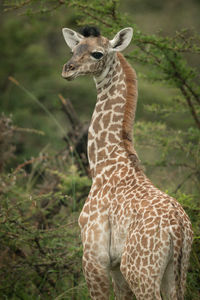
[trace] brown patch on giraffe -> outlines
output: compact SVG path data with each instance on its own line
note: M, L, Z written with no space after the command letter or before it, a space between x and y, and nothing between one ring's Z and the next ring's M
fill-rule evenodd
M126 194L126 199L132 199L130 198L135 199L134 195L132 194L128 194L127 196Z
M136 198L140 199L141 195L140 193L136 192Z
M103 183L102 178L99 177L95 179L95 184L98 190L99 186L100 188L102 184Z
M120 105L118 105L114 107L114 111L120 113L122 112L122 106Z
M114 144L119 143L119 139L118 141L113 133L109 133L108 138L110 143Z
M102 95L99 99L101 101L105 100L107 98L107 94Z
M118 96L118 97L113 98L112 101L112 105L116 104L120 104L124 103L124 99L123 101L122 98Z
M148 275L148 273L147 269L143 268L141 268L140 271L141 272L146 275ZM145 285L144 287L144 293L145 291ZM145 277L145 279L146 279L146 278Z
M106 171L105 174L107 177L110 177L116 169L116 166L115 165L113 166L108 170L110 171Z
M111 112L109 112L103 116L103 120L102 120L104 125L104 129L106 129L107 128L109 123L110 123L111 119Z
M176 225L177 223L178 222L174 219L170 219L170 225Z
M108 91L111 97L114 95L116 88L115 84L113 84L109 90L110 91Z
M94 141L90 146L88 150L88 154L90 158L90 159L94 164L95 161L95 154L94 156L95 150L95 146Z
M161 242L160 241L156 241L158 242L154 244L154 251L157 252L159 250L161 246ZM157 259L156 259L156 255L155 257L156 261L158 258L158 257L157 255Z
M165 212L160 208L158 209L157 210L158 215L161 215L163 213L164 215Z
M98 213L96 212L90 215L90 219L88 220L93 221L98 217Z
M124 186L120 186L117 190L117 194L120 194L123 190L124 192Z
M117 161L119 162L123 162L128 163L127 158L125 158L121 156L119 157L118 157Z
M98 194L99 190L100 189L94 189L93 193L92 194L93 198L94 197Z
M108 291L108 287L106 285L104 288L103 281L101 285L100 283L101 289L104 293ZM105 297L103 296L99 299L101 300L105 300Z
M176 231L174 232L177 238L180 239L181 239L181 235L179 231Z
M109 131L114 131L115 132L121 128L119 124L113 124L109 126Z
M149 201L145 200L142 200L141 202L141 206L144 207L150 206L149 205ZM146 212L146 214L149 214L149 212ZM144 195L143 196L144 198Z
M122 91L125 90L125 86L123 82L122 84L118 84L117 87L120 92L124 92Z
M144 257L146 258L142 258L142 262L143 266L147 266L148 264L148 257Z
M82 227L86 226L85 225L88 221L88 217L86 217L82 215L79 217L79 223L81 226Z
M106 185L103 190L103 191L102 195L105 196L108 192L110 190L110 186L108 185Z
M119 122L122 118L122 116L118 115L113 115L112 121L115 122Z
M150 228L153 227L151 226L155 224L150 224L148 226L147 224L146 232L145 230L146 234L148 234L150 236L154 236L155 232L155 229L149 229L147 228L150 227Z
M154 244L153 239L154 238L150 238L149 241L149 248L151 252L152 252Z
M153 205L159 203L159 207L160 205L160 200L159 199L155 199L151 202Z
M100 113L96 118L93 123L93 129L96 134L99 132L100 124L99 123L102 117L103 113Z
M141 239L141 243L144 248L147 248L148 243L148 239L147 236L143 235Z
M90 271L93 269L93 264L90 262L88 262L87 265L87 270Z
M107 148L109 153L113 152L113 150L114 150L116 146L114 145L109 145L111 146L107 146L109 147Z
M84 206L83 211L84 213L88 214L89 212L89 205L88 204Z
M115 161L116 163L115 159L108 159L106 162L107 165L115 165ZM105 170L105 174L107 171L109 175L110 171L110 170L106 171Z
M141 251L141 247L139 243L138 243L136 247L136 249L138 252L139 254Z
M146 226L148 223L152 223L153 221L153 217L150 217L146 219L145 222Z
M98 157L97 160L100 161L106 157L106 153L105 149L102 149L102 150L98 152L97 157Z
M103 103L97 103L95 110L96 108L96 112L101 112L103 109Z
M99 143L100 142L104 141L102 142L104 142L106 138L107 134L107 131L102 131L100 135Z
M95 137L90 133L92 132L88 132L88 139L92 140L91 139Z
M112 102L111 101L107 101L106 103L105 101L104 110L104 111L109 110L112 108Z
M111 185L115 186L118 182L119 181L119 177L114 175L113 175L110 180L111 181L109 181Z
M94 200L93 198L91 202L90 200L90 204L93 210L94 208L95 210L95 207L98 203L97 198L94 198Z
M85 241L87 241L86 245L88 245L89 250L91 247L91 245L93 241L92 233L93 232L89 231L87 236L87 240Z

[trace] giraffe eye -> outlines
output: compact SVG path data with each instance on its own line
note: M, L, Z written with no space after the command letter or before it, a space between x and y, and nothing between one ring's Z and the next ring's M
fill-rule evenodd
M95 52L91 53L91 56L96 59L99 59L103 57L103 53L101 52Z

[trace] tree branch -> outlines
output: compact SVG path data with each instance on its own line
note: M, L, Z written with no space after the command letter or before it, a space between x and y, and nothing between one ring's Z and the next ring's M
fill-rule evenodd
M190 97L186 91L183 85L182 87L181 85L180 89L186 100L189 107L189 108L194 120L195 120L196 123L198 128L200 129L200 121L198 117L195 109L193 105Z
M86 15L88 15L93 19L106 26L107 27L112 28L112 25L111 25L102 19L103 18L98 17L90 12L91 11L88 11L88 6L83 5L79 3L78 4L77 2L76 7L78 7L83 10L84 10ZM90 7L89 9L92 10Z
M198 172L193 172L189 174L177 187L174 192L176 194L179 189L181 188L184 183L194 175L200 173Z

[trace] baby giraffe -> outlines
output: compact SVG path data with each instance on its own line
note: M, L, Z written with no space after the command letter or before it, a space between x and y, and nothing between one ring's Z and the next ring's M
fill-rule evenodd
M63 66L62 77L71 80L81 75L92 74L97 88L97 100L88 133L88 155L92 180L92 186L79 218L83 248L83 270L92 300L108 300L110 292L110 277L111 275L115 299L132 300L135 294L136 300L183 300L186 281L186 277L193 235L189 219L181 206L176 200L157 189L145 175L140 166L138 157L132 142L132 131L137 101L137 81L135 72L120 52L128 46L132 38L133 28L126 28L119 31L112 40L103 37L95 27L86 27L81 34L67 28L63 29L64 39L72 51L72 58Z

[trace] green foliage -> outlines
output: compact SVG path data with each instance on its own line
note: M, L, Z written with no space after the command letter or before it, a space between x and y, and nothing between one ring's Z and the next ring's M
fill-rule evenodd
M152 80L164 81L178 88L183 96L188 106L188 108L198 128L200 129L199 109L200 105L200 90L198 82L198 73L197 69L190 66L183 55L185 53L189 53L192 55L200 53L200 38L197 34L185 29L176 33L176 35L172 37L166 37L157 35L148 35L144 34L134 26L135 30L133 44L138 47L130 53L128 57L137 61L143 64L147 64L152 67L152 71L149 77ZM60 6L64 4L74 9L77 15L79 25L91 24L95 23L100 26L105 32L105 34L112 34L121 28L127 26L133 26L133 25L128 16L119 13L119 0L113 0L100 2L95 0L94 1L84 2L81 0L76 0L70 1L66 0L59 3ZM49 5L53 5L52 2L46 1L39 1L43 7L46 5L48 10ZM17 2L17 7L24 6L24 2ZM28 1L29 5L33 1ZM34 8L31 9L34 13Z
M77 170L76 166L72 165L73 166L70 166L69 170L66 174L60 173L57 170L53 172L55 174L60 178L61 182L60 186L59 186L61 190L64 195L72 195L73 205L72 209L75 210L77 209L76 205L82 201L80 200L84 198L82 197L87 197L91 184L91 180L86 176L80 176Z
M1 176L0 188L1 202L0 225L0 236L1 240L0 251L0 278L1 282L0 295L0 299L76 299L87 299L87 294L81 268L81 262L82 250L80 238L80 234L77 221L81 205L79 202L85 201L85 194L88 194L90 180L85 176L81 177L74 166L61 170L57 164L55 158L47 159L39 156L40 164L36 160L32 159L32 171L28 173L21 166L11 173L3 172ZM72 199L71 194L72 189L76 198ZM78 208L74 203L79 204Z

